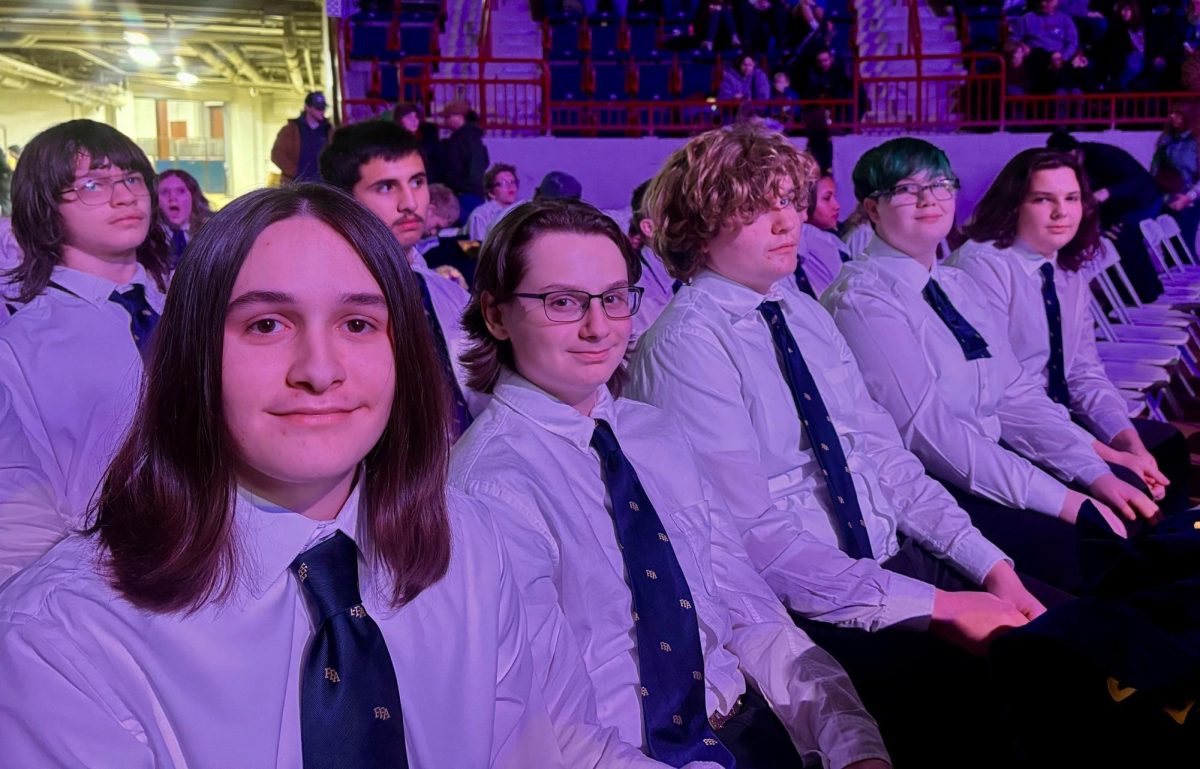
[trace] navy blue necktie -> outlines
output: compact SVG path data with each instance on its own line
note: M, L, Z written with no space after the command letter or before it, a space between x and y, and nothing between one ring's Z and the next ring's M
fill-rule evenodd
M975 328L959 313L938 283L931 278L922 291L922 296L954 336L967 361L991 357L987 343Z
M1069 391L1065 376L1064 349L1060 306L1054 282L1054 267L1050 262L1046 262L1038 269L1042 276L1042 291L1049 334L1050 353L1049 351L1047 393L1051 399L1060 404L1069 407L1070 400Z
M141 355L144 360L149 353L149 346L159 320L159 315L151 306L146 299L144 286L140 284L133 284L131 288L122 293L114 290L110 296L109 300L120 304L130 316L130 332Z
M672 294L677 294L684 284L681 280L675 279L672 284L671 288Z
M781 369L793 398L799 416L826 481L831 500L841 530L840 537L843 551L853 558L873 558L873 552L854 485L837 432L824 404L817 386L788 326L777 301L765 301L757 308L766 320L781 363Z
M341 531L300 554L290 565L315 611L315 633L310 642L301 672L301 734L304 769L342 769L376 767L408 769L401 704L393 664L382 632L363 607L358 582L357 545Z
M186 248L187 242L187 236L181 228L175 227L171 227L171 240L173 261L177 263Z
M794 274L796 284L800 291L817 300L817 297L806 273L803 266L803 259L797 261L797 265Z
M612 515L631 591L637 648L642 712L648 755L677 768L691 761L711 761L732 769L735 761L710 727L705 699L704 662L696 613L690 589L661 521L608 423L597 419L591 443L601 458L603 479L611 501Z
M424 276L414 271L413 275L417 279L428 324L433 335L437 352L442 364L444 373L451 390L455 424L455 437L459 436L472 424L472 418L452 366L446 341L434 310L431 297Z
M838 249L840 261L844 263L851 261L851 255L847 249L841 246L840 245Z

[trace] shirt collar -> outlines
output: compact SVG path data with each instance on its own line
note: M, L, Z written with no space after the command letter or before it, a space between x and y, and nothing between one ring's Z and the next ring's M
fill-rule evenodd
M133 277L128 283L118 284L98 276L60 265L55 266L52 272L51 281L82 299L101 307L107 302L114 291L126 291L134 285L142 285L149 296L152 287L142 264L136 263Z
M722 309L730 315L735 322L755 313L762 302L768 300L779 301L785 296L777 282L765 295L742 284L736 282L709 269L704 269L689 284L691 288L701 291L712 299ZM780 281L793 280L792 276L787 276Z
M605 385L598 388L598 398L590 417L586 417L574 408L551 395L541 388L513 371L503 370L493 393L494 398L549 432L564 439L583 452L588 450L595 427L595 419L603 419L616 430L616 411L614 400Z
M919 292L923 290L931 278L940 281L940 266L935 262L932 269L928 269L917 260L891 246L875 234L864 249L864 255L875 267L898 283Z
M341 531L357 543L358 539L357 529L362 482L356 482L349 496L336 517L328 521L316 521L270 502L240 487L235 500L235 530L240 552L245 558L243 573L247 586L254 597L260 597L281 577L286 577L290 565L298 555L337 531ZM360 591L365 593L364 586L360 586Z
M1021 257L1020 263L1026 274L1031 276L1038 272L1042 265L1048 261L1057 268L1057 250L1049 260L1042 254L1034 250L1029 244L1018 237L1010 248L1013 253Z

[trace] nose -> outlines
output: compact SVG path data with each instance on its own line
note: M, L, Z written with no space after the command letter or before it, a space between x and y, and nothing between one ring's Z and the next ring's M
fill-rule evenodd
M933 193L933 189L930 187L921 187L917 194L917 205L931 205L936 203L937 201Z
M785 234L799 227L803 222L807 216L807 212L798 210L794 207L789 205L776 210L772 222L772 234Z
M607 334L609 327L609 320L602 307L602 300L594 297L589 303L584 316L580 323L580 338L591 339L601 338Z
M304 390L312 394L321 394L338 385L344 381L346 373L334 336L333 330L321 327L306 329L298 335L293 350L293 360L288 372L288 386Z
M112 191L110 201L111 205L124 205L136 201L137 197L123 181L117 180L113 180L112 185Z
M397 207L397 211L401 212L408 211L408 212L415 211L416 203L414 191L410 185L406 184L402 184L398 186Z

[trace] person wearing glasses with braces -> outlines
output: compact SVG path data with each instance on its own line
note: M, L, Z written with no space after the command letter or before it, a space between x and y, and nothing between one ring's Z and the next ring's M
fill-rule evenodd
M639 258L616 223L585 202L559 199L522 203L497 222L481 248L473 299L464 317L471 344L464 358L474 389L492 394L491 404L456 444L451 459L451 482L490 507L505 539L522 590L535 658L547 661L546 698L556 723L597 720L612 733L605 766L721 767L795 769L804 766L865 769L890 766L878 731L841 667L796 627L744 552L723 500L708 486L687 440L673 419L656 408L621 397L625 355L642 296ZM569 767L595 766L594 751L568 729L561 740Z
M936 248L954 223L958 183L942 150L918 139L904 138L887 141L862 156L853 173L854 188L876 230L864 253L847 266L824 296L824 303L860 364L869 393L891 413L906 443L933 475L949 485L978 528L1013 555L1018 569L1071 593L1081 588L1072 527L1084 506L1093 503L1115 532L1126 533L1122 517L1152 516L1158 509L1146 495L1115 476L1094 449L1095 439L1071 421L1067 409L1051 400L1041 382L1024 371L1009 344L1005 317L990 305L983 289L965 271L937 263Z
M56 504L41 511L47 519L36 525L22 512L25 535L0 537L0 554L7 563L31 562L77 523L94 495L104 470L127 430L142 387L143 357L148 353L167 287L169 245L159 221L154 171L146 155L132 140L107 125L88 120L73 120L47 129L30 142L14 176L13 230L25 258L5 275L4 297L14 315L0 328L0 386L11 394L13 415L28 439L33 456L54 492ZM9 518L8 503L22 495L22 462L7 461L0 470L0 520Z

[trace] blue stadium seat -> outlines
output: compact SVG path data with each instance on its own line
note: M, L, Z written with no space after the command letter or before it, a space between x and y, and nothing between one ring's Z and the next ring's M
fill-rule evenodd
M639 61L634 64L637 74L637 86L635 98L640 101L664 100L669 98L671 67L671 62L667 60L652 60L648 61Z
M396 58L397 52L388 50L389 23L369 22L361 22L354 24L351 33L352 43L349 57L359 59L388 58Z
M699 58L681 57L680 62L681 86L680 92L683 98L704 98L714 95L714 71L715 65L711 59Z
M656 18L647 16L643 18L634 19L631 14L631 18L627 22L630 38L630 55L635 59L645 58L653 54L658 49L657 41L658 23Z
M564 101L581 100L585 98L583 83L583 67L580 61L550 61L549 65L551 84L551 89L550 97L552 101Z
M410 24L400 26L400 40L401 48L405 55L412 56L422 56L429 55L432 50L433 36L436 30L432 24Z
M567 18L549 22L549 46L545 53L547 59L556 60L575 58L580 57L580 38L581 20L577 18Z
M590 35L590 58L601 60L615 60L619 57L620 20L601 20L589 24L588 28Z
M594 98L599 101L621 100L629 97L627 86L626 69L624 62L606 61L597 61L592 64L594 75Z
M968 16L969 51L989 51L998 49L1001 35L1002 18L999 14L991 16Z
M399 86L397 75L398 67L396 64L382 64L380 67L380 92L378 97L393 102L400 101Z

